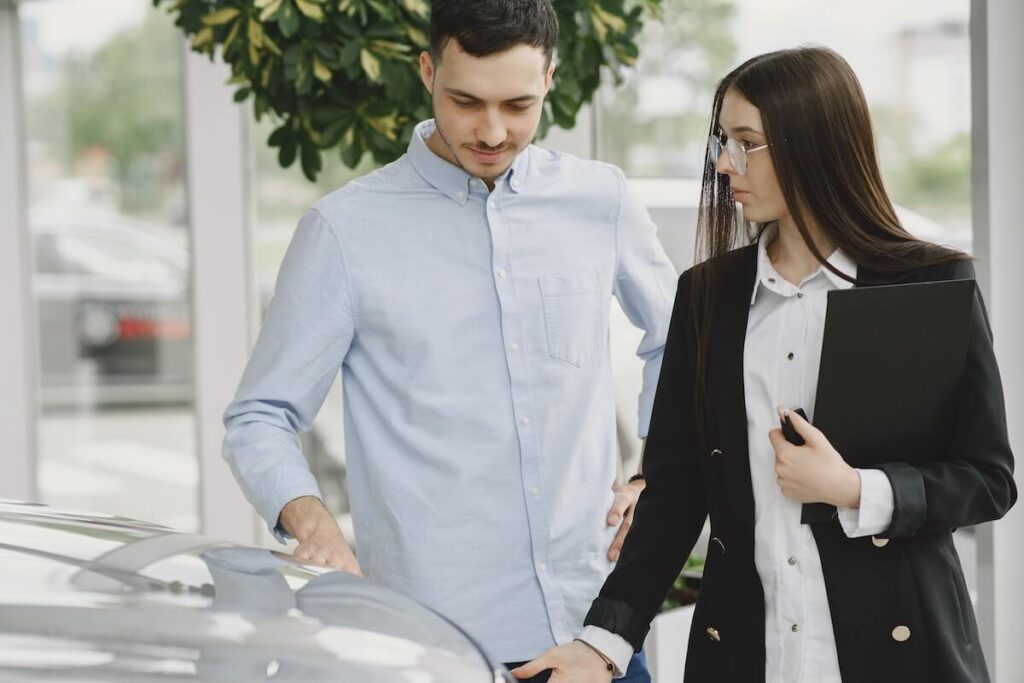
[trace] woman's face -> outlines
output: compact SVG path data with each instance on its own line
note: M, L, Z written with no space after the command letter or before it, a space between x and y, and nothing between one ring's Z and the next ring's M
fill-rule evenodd
M725 149L715 164L718 172L729 176L731 189L735 201L742 205L745 220L762 223L788 218L789 214L774 168L770 147L748 153L746 173L741 175L736 171ZM767 143L759 109L752 104L735 89L731 87L724 96L718 123L720 135L724 143L726 138L737 140L746 149L754 149Z

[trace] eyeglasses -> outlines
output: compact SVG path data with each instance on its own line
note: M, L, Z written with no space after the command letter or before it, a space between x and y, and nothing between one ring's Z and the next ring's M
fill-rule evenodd
M709 164L714 168L723 153L723 147L727 154L734 170L740 175L745 175L747 168L747 158L749 154L765 149L771 145L767 144L747 148L743 142L726 136L724 144L720 135L712 134L708 139Z

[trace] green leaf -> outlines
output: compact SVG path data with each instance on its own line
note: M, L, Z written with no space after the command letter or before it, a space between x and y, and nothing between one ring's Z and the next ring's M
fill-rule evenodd
M291 129L286 125L282 125L272 132L267 141L268 146L273 147L280 147L287 143L288 141L293 139Z
M320 141L320 147L324 149L334 147L340 141L342 136L351 125L351 122L342 121L334 124L325 129Z
M304 175L312 182L316 180L317 175L322 168L322 158L320 150L314 145L310 143L303 142L301 146L301 164Z
M322 8L317 4L308 0L294 0L300 12L305 16L314 21L321 21L324 17Z
M283 4L283 0L272 0L264 6L259 16L259 21L266 22L272 19L279 11ZM259 7L258 2L256 7Z
M362 144L361 136L355 135L350 136L346 135L346 138L351 138L351 141L341 147L341 157L342 161L348 168L353 169L359 165L365 150ZM355 129L350 129L350 133Z
M207 26L218 26L226 24L236 18L241 12L235 8L226 8L214 12L203 17L202 22Z
M343 66L350 67L358 64L360 56L361 46L357 40L352 40L347 43L341 51L340 56L340 61Z
M279 164L284 168L288 168L294 163L297 153L297 145L294 139L289 139L281 145L278 156Z
M297 33L300 25L298 13L291 0L283 0L283 2L277 16L278 26L282 34L286 38L291 38Z
M429 17L430 8L424 0L402 0L402 3L408 11L423 17Z
M380 62L368 49L362 49L360 53L360 60L363 70L371 81L376 82L380 77Z

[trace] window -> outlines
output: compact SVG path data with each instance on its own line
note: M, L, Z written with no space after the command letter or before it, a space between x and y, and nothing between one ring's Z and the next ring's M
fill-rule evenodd
M39 485L42 502L136 517L186 530L198 529L197 491L198 479L192 394L191 280L186 220L180 35L167 15L152 8L150 0L30 0L19 4L27 149L30 224L36 269L33 280L40 349Z
M771 50L817 43L834 49L850 62L861 82L871 110L884 180L907 228L925 238L969 249L971 244L970 149L970 49L968 36L969 0L938 0L924 4L866 0L855 3L837 3L825 12L814 0L781 0L769 3L753 0L665 0L665 21L646 26L640 60L621 88L605 87L599 101L599 157L621 166L656 207L663 210L662 236L677 244L691 246L698 186L677 181L700 178L714 86L723 75L746 59ZM688 210L671 221L671 206ZM676 264L688 266L689 251Z

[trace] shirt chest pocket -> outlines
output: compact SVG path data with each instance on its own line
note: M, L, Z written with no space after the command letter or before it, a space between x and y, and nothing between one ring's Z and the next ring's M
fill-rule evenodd
M600 278L596 271L587 270L563 274L554 274L541 277L540 284L549 355L553 358L578 367L583 367L592 361L600 346L601 334L601 299Z

